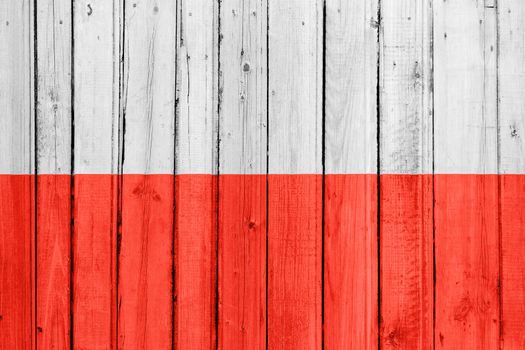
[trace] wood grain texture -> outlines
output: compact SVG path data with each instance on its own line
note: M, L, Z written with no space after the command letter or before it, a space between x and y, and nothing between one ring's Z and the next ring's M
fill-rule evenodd
M3 219L0 225L0 287L2 292L0 296L0 347L4 349L30 349L35 347L34 292L34 204L35 198L34 175L0 175L0 215Z
M378 1L366 1L348 2L331 0L326 2L325 47L325 167L324 218L324 344L327 349L349 348L370 349L377 348L377 275L377 176L377 106L378 18Z
M525 182L523 174L525 174L525 146L523 141L525 104L521 96L525 88L525 53L523 43L525 36L525 5L522 1L504 0L498 2L498 24L499 28L498 57L498 68L499 112L498 116L499 136L499 173L504 175L500 175L499 181L500 191L500 249L501 265L500 274L501 284L500 288L501 312L501 340L503 349L519 349L525 347L525 334L522 327L525 321L525 263L522 252L524 248L523 235L525 228Z
M219 325L219 349L266 349L266 188L267 184L266 175L221 175L219 181Z
M37 63L36 160L37 185L36 230L36 272L37 276L36 293L36 308L37 346L44 348L61 348L66 349L70 347L70 307L71 235L72 231L71 222L71 130L72 122L71 95L72 7L69 1L44 1L38 3L36 32L37 40Z
M30 0L6 0L0 6L0 18L1 22L0 31L0 75L3 81L0 85L0 129L3 135L0 139L0 174L34 174L34 152L35 148L34 139L34 69L33 64L34 54L33 4Z
M435 341L436 348L443 349L455 348L476 349L492 349L499 347L499 329L498 274L499 270L498 231L499 220L498 213L498 179L496 175L439 175L435 175L435 223L436 245L436 308Z
M176 221L175 230L175 264L176 268L175 291L175 348L180 349L211 349L216 347L217 341L216 315L217 301L217 281L216 277L217 263L217 178L211 175L203 174L180 174L175 179L175 215Z
M322 339L322 175L322 147L323 11L323 2L316 0L293 0L285 2L273 2L269 4L268 64L269 98L269 145L268 158L269 164L268 211L268 344L270 348L316 349L321 347Z
M378 342L378 303L377 208L377 174L328 174L325 178L325 199L324 218L325 246L324 293L325 329L324 340L325 348L332 349L352 348L367 349L376 349Z
M380 91L380 171L382 175L380 179L380 277L381 347L387 349L403 348L416 349L426 349L431 347L433 342L433 245L432 210L433 200L432 177L417 175L432 173L432 133L431 48L432 16L429 1L395 1L387 0L381 2Z
M177 270L175 284L175 346L179 349L210 349L217 345L216 323L217 295L217 178L211 174L217 174L218 120L218 61L219 3L202 0L178 0L177 5L177 94L176 141L175 152L177 178L175 202L176 210L175 218L176 222L175 263Z
M499 347L500 310L498 290L499 270L498 186L496 177L487 175L497 173L497 149L496 10L494 1L475 1L471 2L438 2L434 4L434 75L435 117L434 131L435 168L436 174L477 174L470 176L435 175L435 262L436 266L435 315L435 344L437 348L465 348L490 349Z
M35 196L34 171L34 71L33 61L34 55L33 1L8 0L0 3L0 75L2 79L0 86L0 172L0 214L1 220L0 229L0 348L13 349L30 349L36 347L35 330L35 269L34 234Z
M121 19L122 9L119 1L93 1L81 0L74 3L73 24L74 40L74 170L75 174L74 187L73 284L73 348L115 348L117 343L117 226L119 182L115 174L119 173L121 154L121 127L119 94Z
M219 117L220 150L219 157L219 208L219 310L218 320L219 336L219 349L266 349L266 217L267 81L266 39L267 35L267 0L240 1L236 0L221 1L220 51L221 95Z
M118 279L118 326L119 346L124 348L172 349L173 301L173 251L174 165L175 115L175 73L176 15L176 1L134 1L125 4L123 41L122 111L124 120L122 177L121 214L122 219Z

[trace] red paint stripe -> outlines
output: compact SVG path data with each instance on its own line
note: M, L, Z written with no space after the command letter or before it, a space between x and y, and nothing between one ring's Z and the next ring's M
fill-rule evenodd
M499 348L499 327L498 282L499 266L498 179L497 175L436 175L435 180L435 201L436 303L436 330L436 347L442 349L495 349Z
M173 216L174 189L173 176L169 175L124 175L122 182L122 216L121 239L119 259L119 274L118 293L119 307L118 322L119 348L156 349L172 349L172 288Z
M321 289L322 281L322 175L269 175L268 212L268 348L301 349L321 348L322 339Z
M73 331L74 349L116 349L116 274L117 210L117 193L118 177L110 175L76 175L74 181L74 197L73 274Z
M381 175L380 182L380 275L381 349L431 349L433 341L433 268L432 175Z
M381 339L383 347L424 348L432 344L432 292L432 209L432 179L435 185L435 237L436 267L435 342L437 348L498 348L501 310L504 347L514 348L523 346L521 326L525 320L525 292L521 234L525 225L525 175L381 175ZM175 320L171 319L172 240L173 175L125 175L122 180L122 242L119 291L121 304L119 330L121 345L160 348L170 347L173 321L177 349L212 348L216 344L217 228L219 232L220 347L262 348L265 340L265 289L266 176L227 175L220 178L218 198L216 175L180 175L176 177ZM37 216L37 288L34 296L34 176L2 175L0 179L0 348L18 349L34 347L35 327L43 330L36 334L40 347L67 342L68 322L69 186L70 176L41 175L38 179ZM301 348L319 347L321 342L321 289L322 175L269 175L268 180L268 347ZM375 175L329 175L325 177L325 344L327 348L349 347L374 348L375 322L374 245L376 193ZM73 288L73 340L76 348L115 348L117 343L117 297L116 284L118 177L110 175L76 175L74 181ZM498 278L501 270L501 295L498 295ZM36 320L32 302L37 297Z
M219 202L219 293L220 297L219 320L219 348L224 349L266 349L266 175L225 175L220 177L219 190L220 195Z
M71 175L39 175L37 186L37 304L36 322L37 326L37 347L42 348L50 348L68 349L70 341L70 248L71 226Z
M525 349L525 333L523 329L525 322L525 201L525 176L517 175L504 175L500 177L501 201L501 255L502 259L501 280L502 293L501 297L502 305L502 318L503 344L505 349Z
M0 349L31 349L33 336L33 293L34 263L33 259L34 237L34 176L28 175L0 175L0 182L0 315Z
M377 286L377 175L326 175L325 180L325 214L324 295L325 349L377 349Z
M175 340L177 349L210 349L216 346L216 289L217 211L217 186L216 177L212 175L177 175L176 180L175 198L176 218L176 241L175 254L176 272Z

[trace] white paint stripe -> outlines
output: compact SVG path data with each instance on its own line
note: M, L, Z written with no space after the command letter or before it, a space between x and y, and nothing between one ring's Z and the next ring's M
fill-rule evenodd
M220 56L222 76L221 82L222 94L219 125L220 129L220 174L266 174L267 153L267 59L266 43L267 31L267 7L265 1L255 0L248 1L224 0L221 4L221 29Z
M125 110L125 129L124 140L123 173L171 174L174 170L175 110L175 98L176 24L176 2L169 0L155 1L126 2L124 59L122 104Z
M118 172L120 131L119 118L119 67L120 15L119 0L94 2L87 0L77 0L74 7L74 114L75 122L74 138L74 173L79 174L94 174L98 173L113 174Z
M71 94L71 4L65 1L56 2L48 2L37 7L37 72L38 76L37 109L37 119L36 123L37 133L37 174L71 174L71 129L72 125Z
M176 173L182 174L217 173L217 149L218 139L217 135L218 105L217 77L218 67L218 10L216 1L200 0L179 0L178 36L177 41L178 48L177 59L178 64L177 79L177 99L178 103L176 133Z
M277 1L269 3L269 155L269 172L279 174L322 173L322 100L323 44L323 1L315 0L290 0L288 1Z
M0 4L0 75L1 79L0 90L0 173L11 174L31 174L34 170L34 127L33 56L32 1L26 0L2 0Z
M502 0L497 3L500 8L499 33L499 93L500 99L499 108L500 173L520 173L525 174L525 63L525 2L521 0Z
M338 0L327 0L326 4L325 83L325 119L325 172L330 173L377 173L377 167L377 100L376 96L377 86L378 24L377 20L378 6L377 1L368 1L342 2Z
M381 85L380 156L381 173L420 174L432 172L432 128L431 61L431 13L426 2L406 0L386 0L381 2L382 29L381 34L381 63L380 81Z
M435 102L434 145L435 169L437 173L459 173L476 174L497 173L497 121L496 70L496 9L480 6L477 2L451 1L437 1L434 6L434 90Z

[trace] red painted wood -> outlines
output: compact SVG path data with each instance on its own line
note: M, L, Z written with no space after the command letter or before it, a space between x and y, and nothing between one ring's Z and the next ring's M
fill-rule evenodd
M0 237L0 349L31 349L34 345L33 341L34 335L33 331L34 269L34 239L34 176L28 175L0 175Z
M381 175L380 182L380 296L381 303L380 308L381 315L380 338L382 349L432 349L433 336L433 231L432 210L433 200L431 175Z
M68 349L70 342L70 269L71 223L71 175L38 175L37 190L37 210L36 214L37 224L37 275L36 296L37 308L36 312L37 338L37 347L48 349Z
M217 177L212 175L177 175L175 189L175 217L176 223L175 230L175 261L176 267L175 290L175 348L180 349L210 349L216 346L216 313L217 231Z
M322 175L270 175L268 185L268 321L268 347L272 349L320 349L322 340L322 287Z
M499 179L500 183L501 243L501 274L502 340L504 349L525 349L525 333L524 329L525 321L525 199L525 175L502 175Z
M74 319L73 328L73 348L78 349L116 349L116 314L117 310L116 267L117 243L117 199L118 177L113 175L75 175L74 184L74 224L73 247L73 298L72 311Z
M173 250L173 228L174 192L173 175L122 175L122 219L119 264L118 298L119 302L118 324L119 348L156 349L172 349L172 342L173 304L172 300Z
M497 175L435 175L435 234L436 288L435 343L437 349L499 349L499 305L498 284L499 262L498 179Z
M221 175L219 185L219 293L220 297L219 318L219 349L266 349L266 175Z
M326 349L377 349L377 325L378 321L377 310L378 301L377 270L377 175L325 175L325 204L324 303L324 343Z

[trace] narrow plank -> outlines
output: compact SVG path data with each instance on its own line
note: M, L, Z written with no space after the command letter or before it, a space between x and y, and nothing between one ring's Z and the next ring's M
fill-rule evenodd
M435 344L437 348L464 348L491 349L499 347L499 317L500 311L498 289L499 259L498 180L493 174L497 173L497 147L496 10L494 1L472 2L434 2L434 36L435 156L435 253L436 275L435 298Z
M427 349L432 347L433 341L433 226L432 209L433 203L432 174L432 135L431 42L432 22L430 2L406 0L399 1L387 0L381 2L381 24L380 85L381 89L380 104L380 201L380 311L381 315L380 336L380 348L391 349L403 348L412 349Z
M73 302L72 307L74 348L115 348L117 344L117 283L116 279L118 182L116 175L119 169L120 136L119 113L119 76L120 16L122 12L119 1L95 1L79 0L74 3L73 21L74 63L73 67L74 81L74 202L73 265Z
M525 104L520 96L525 88L525 68L524 64L525 54L523 46L524 32L525 5L522 1L508 0L498 1L499 49L498 67L499 97L499 173L505 175L500 175L500 230L501 268L500 272L501 286L501 340L503 349L519 349L525 347L525 334L522 326L525 322L525 260L522 253L525 246L523 242L523 232L525 232L525 168L525 148L522 135L525 128L523 117L525 110Z
M220 130L219 179L219 308L218 323L219 349L266 349L266 210L267 88L266 84L267 70L266 50L267 22L267 0L228 0L221 2L220 53L221 80L222 94L219 117Z
M219 97L218 84L218 3L202 0L178 0L177 37L177 92L176 135L175 156L176 162L175 207L175 264L176 268L175 285L175 313L174 317L175 333L175 348L180 349L207 349L216 347L217 343L216 315L217 298L217 147L218 101Z
M322 343L322 147L323 1L313 0L294 0L286 2L274 2L269 5L269 79L269 126L268 233L268 294L267 299L268 347L292 349L319 349Z
M0 3L0 75L2 79L0 86L0 166L0 236L0 312L0 348L11 349L29 349L35 347L34 280L34 204L35 198L34 175L34 68L33 25L32 21L34 8L31 1L8 0Z
M124 122L126 126L123 142L122 189L121 201L122 219L118 279L118 326L119 348L172 349L173 301L173 247L174 167L175 73L176 1L144 1L125 2L124 35L123 97L122 102Z
M72 22L71 3L67 1L43 1L38 4L37 11L37 94L36 131L38 137L36 141L36 171L37 177L36 238L37 252L36 273L37 277L36 292L36 304L37 347L69 349L70 344L70 300L71 194L71 63L71 39Z
M325 59L325 168L324 217L324 346L328 349L353 348L358 349L376 349L378 337L377 242L377 127L376 102L378 43L378 1L343 2L335 0L328 0L326 4Z

